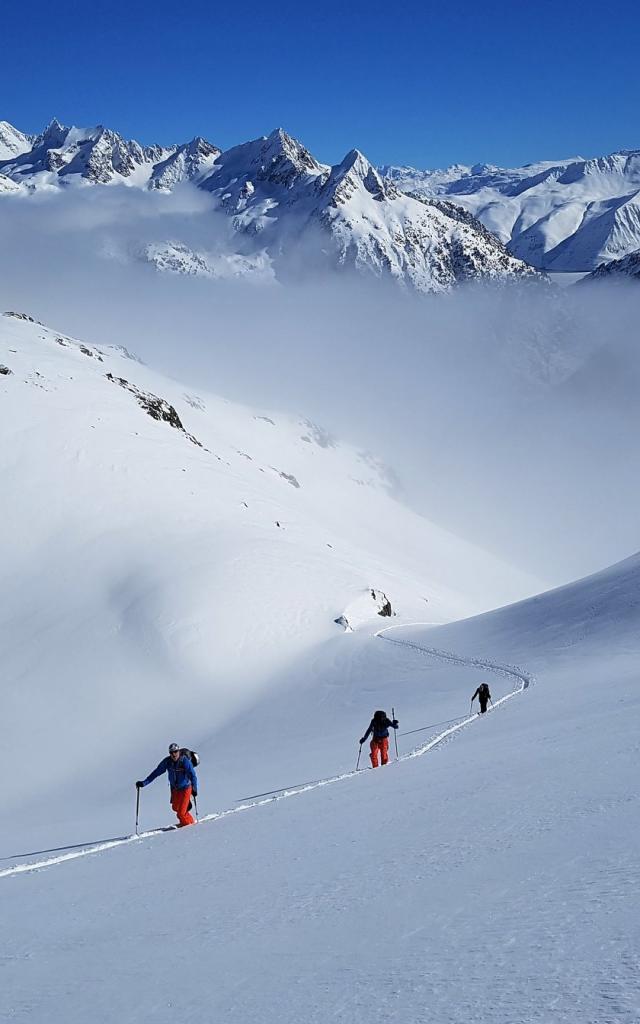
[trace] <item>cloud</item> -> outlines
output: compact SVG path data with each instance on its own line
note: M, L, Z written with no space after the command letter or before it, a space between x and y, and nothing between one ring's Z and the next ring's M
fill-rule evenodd
M465 287L447 296L415 297L388 283L317 269L314 281L274 286L162 275L130 256L145 243L174 240L201 252L222 253L242 249L228 217L213 210L210 198L189 185L167 196L118 187L75 189L59 194L1 199L0 299L4 308L24 309L54 327L94 343L122 343L157 368L190 384L268 409L292 411L320 423L335 434L383 457L401 478L405 499L427 516L556 583L595 569L640 547L638 520L640 467L638 453L640 354L636 342L640 289L582 286L561 292L546 285ZM317 259L316 238L310 244Z

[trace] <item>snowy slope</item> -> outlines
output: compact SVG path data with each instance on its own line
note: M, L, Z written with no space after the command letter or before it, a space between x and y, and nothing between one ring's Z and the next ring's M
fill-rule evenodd
M601 264L589 275L584 280L640 280L640 249L637 249L621 259L617 260L613 260Z
M582 272L592 270L604 261L621 258L639 247L640 241L640 151L631 150L591 159L580 158L528 165L521 168L505 169L484 165L451 168L446 171L416 171L410 168L388 167L382 169L400 188L426 196L445 196L471 212L506 244L513 254L539 268L556 272Z
M296 709L298 731L305 734L317 772L276 778L287 762L290 693L253 708L208 750L216 762L201 793L201 805L233 811L183 833L154 836L84 856L82 851L37 851L4 864L55 862L44 871L0 876L8 963L0 1006L13 1019L81 1022L201 1020L210 1016L236 1024L258 1016L268 1022L365 1022L372 1013L399 1024L430 1019L460 1024L575 1022L630 1024L638 1019L638 946L637 741L640 556L599 575L509 608L444 627L407 626L375 636L370 624L317 652L323 671ZM357 739L374 705L394 702L401 718L400 762L384 770L353 775ZM235 802L219 800L218 770L253 759L255 788L237 779ZM470 695L482 678L489 679L496 708L464 724ZM347 777L322 786L312 782L341 772ZM267 794L281 784L290 794ZM78 859L54 863L71 852ZM451 734L451 718L463 726Z
M537 276L529 266L513 256L472 217L445 203L435 204L404 195L390 182L385 182L362 154L353 149L335 168L321 163L300 143L281 129L223 152L200 137L177 147L143 146L101 126L89 129L67 128L54 119L25 152L21 150L0 162L1 175L28 192L54 191L70 185L122 185L166 194L189 181L214 197L216 207L230 218L225 252L218 252L222 273L215 266L213 238L216 228L211 224L211 251L196 251L181 238L167 238L157 242L159 249L181 247L182 257L157 260L151 252L149 261L158 269L217 277L246 275L262 279L265 265L280 279L313 277L320 271L352 270L422 291L444 291L463 281L487 278L507 279Z
M33 137L25 134L21 132L6 121L0 121L0 161L9 160L30 150L33 142Z
M45 831L74 828L79 842L94 819L116 826L127 790L111 787L109 765L137 773L139 756L154 757L156 734L171 726L202 744L211 732L292 676L319 643L342 644L344 630L333 621L344 614L355 624L377 616L386 595L395 611L414 616L427 607L430 617L441 621L534 591L536 583L416 515L395 499L393 478L374 457L338 442L315 424L236 406L212 395L191 393L116 350L94 348L15 315L0 317L1 521L0 641L10 687L3 697L3 722L13 736L20 733L28 714L30 743L38 752L26 761L20 792L2 794L2 809L43 800ZM97 802L70 816L62 787L75 772L73 761L56 756L61 744L85 763Z

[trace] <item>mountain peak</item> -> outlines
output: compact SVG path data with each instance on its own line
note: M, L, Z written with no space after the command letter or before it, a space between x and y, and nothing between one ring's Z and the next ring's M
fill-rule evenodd
M10 160L18 156L27 151L31 148L33 137L22 133L7 121L0 121L0 161Z
M317 173L323 170L321 166L303 144L280 127L273 130L264 140L267 144L263 151L263 156L274 162L285 161L299 173Z
M335 200L339 203L345 202L361 184L375 199L394 198L395 190L391 192L377 171L362 152L357 149L352 149L337 166L333 168L326 188L333 191Z
M55 116L34 141L34 149L41 148L57 148L63 144L70 129L62 125Z

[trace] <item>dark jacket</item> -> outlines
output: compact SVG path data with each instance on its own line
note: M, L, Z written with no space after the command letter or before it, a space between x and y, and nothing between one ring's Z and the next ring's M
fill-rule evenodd
M373 739L377 740L389 737L389 728L398 729L398 720L391 720L386 716L382 719L373 718L370 723L367 731L360 742L364 743L370 734L372 734Z
M477 688L472 698L471 703L477 696L481 703L485 703L489 700L491 700L491 696L488 684L484 683Z
M143 782L144 787L162 774L167 772L171 789L182 790L192 785L193 792L197 796L198 785L196 773L191 761L187 756L182 755L175 763L170 756L165 757Z

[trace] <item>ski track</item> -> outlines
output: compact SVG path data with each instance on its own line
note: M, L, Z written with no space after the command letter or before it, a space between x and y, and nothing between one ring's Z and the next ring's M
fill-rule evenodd
M374 634L376 638L420 652L424 656L448 663L485 670L517 681L517 688L493 702L487 714L491 713L507 701L525 691L534 681L534 677L519 667L502 664L485 659L460 655L410 641L393 638L385 635L391 631L416 626L433 625L429 623L410 623L383 628ZM121 839L105 842L45 860L27 863L0 870L0 878L12 876L35 871L130 844L139 842L175 829L165 826ZM362 768L304 785L283 790L266 798L247 802L232 808L200 817L198 823L217 821L232 815L355 777L367 769ZM422 756L450 739L454 734L477 720L479 713L471 713L431 739L390 763L388 767Z

